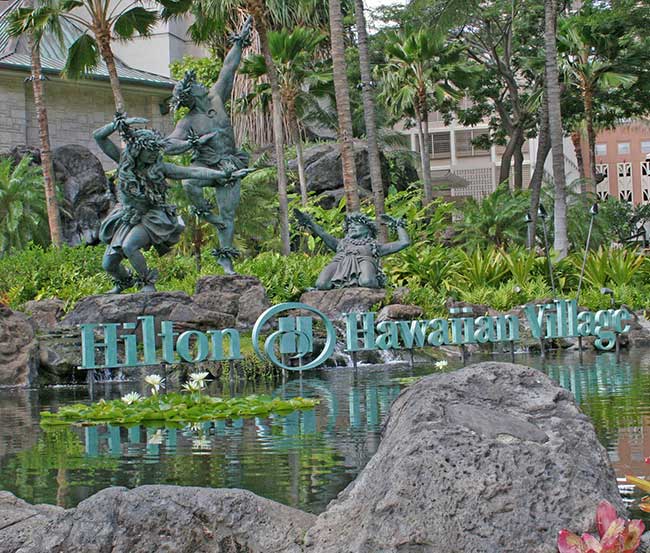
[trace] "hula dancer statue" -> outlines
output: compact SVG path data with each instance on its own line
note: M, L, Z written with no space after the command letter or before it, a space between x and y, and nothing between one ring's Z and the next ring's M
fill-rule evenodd
M210 185L217 179L237 177L225 172L205 168L183 167L164 162L162 157L165 141L156 131L145 129L134 129L130 125L146 123L146 118L126 118L123 114L117 113L114 121L95 131L94 138L104 153L118 163L117 174L118 203L102 223L100 229L100 240L108 245L103 260L103 267L113 279L115 286L109 293L118 293L136 284L145 292L155 291L156 271L148 268L142 251L153 247L162 255L170 250L179 240L184 227L182 219L177 215L175 206L167 203L167 179L197 178ZM126 146L121 150L109 137L117 130ZM127 258L136 272L135 276L121 264Z
M248 154L237 149L230 118L225 106L231 95L235 74L241 59L243 49L249 42L252 20L249 16L240 33L232 37L233 46L227 55L217 81L209 90L197 81L194 71L189 71L175 87L172 102L174 109L185 106L190 110L178 123L172 134L168 136L165 154L179 154L192 149L192 166L217 169L234 174L248 165ZM224 179L213 179L209 185L202 179L192 178L182 182L195 214L212 224L215 228L219 239L220 247L212 252L227 274L234 274L233 261L240 254L233 246L235 213L240 200L240 178ZM214 212L215 206L204 197L203 190L204 186L214 186L219 215Z
M390 228L397 231L398 241L380 245L376 238L377 232L375 222L364 214L356 212L346 215L344 225L345 238L338 239L329 234L306 214L298 210L294 210L298 223L323 240L327 247L336 252L335 258L323 269L316 282L316 289L323 290L352 287L384 288L387 279L381 268L380 258L395 253L409 246L411 242L403 221L384 214L383 218Z

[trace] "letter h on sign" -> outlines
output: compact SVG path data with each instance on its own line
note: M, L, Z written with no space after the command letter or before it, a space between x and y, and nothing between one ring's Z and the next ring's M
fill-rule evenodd
M312 317L302 316L300 317L284 317L278 319L279 333L281 337L279 346L281 354L285 355L292 354L297 354L298 358L313 351Z

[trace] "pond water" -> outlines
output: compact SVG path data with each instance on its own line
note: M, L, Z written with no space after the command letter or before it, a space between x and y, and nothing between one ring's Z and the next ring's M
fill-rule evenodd
M156 484L243 488L291 506L318 513L358 474L379 446L381 424L402 387L396 379L433 372L434 367L399 367L361 368L357 370L343 368L306 372L301 380L296 376L284 385L240 385L234 394L267 393L283 397L318 397L322 402L313 410L278 416L207 423L176 429L101 426L43 431L39 425L39 412L71 403L91 401L86 386L49 388L28 391L0 390L0 487L30 502L73 506L104 487ZM650 477L650 465L643 462L650 454L650 350L638 350L621 356L618 364L614 354L585 354L582 362L577 354L550 355L546 359L520 354L515 361L540 368L573 393L594 422L599 439L607 449L619 477L628 474ZM96 384L94 398L115 398L134 390L145 393L146 387L136 382ZM230 394L233 390L221 390L216 382L211 384L211 394ZM634 498L629 487L620 487L629 500Z

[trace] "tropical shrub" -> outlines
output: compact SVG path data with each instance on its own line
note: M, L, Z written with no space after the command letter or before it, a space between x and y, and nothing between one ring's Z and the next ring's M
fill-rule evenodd
M459 264L456 274L454 287L460 290L464 288L486 286L499 284L506 276L509 270L508 266L499 250L495 249L481 249L477 248L469 253L463 250L459 250L458 254Z
M524 244L526 239L526 232L525 215L529 206L528 192L511 192L506 185L500 185L493 193L479 201L470 198L464 202L458 214L461 219L457 225L459 231L457 243L468 249L496 246L502 248L515 244Z
M31 242L43 245L49 243L49 233L47 223L43 178L40 167L32 165L30 156L25 156L15 167L11 157L0 158L0 256L5 255L11 251L23 249Z

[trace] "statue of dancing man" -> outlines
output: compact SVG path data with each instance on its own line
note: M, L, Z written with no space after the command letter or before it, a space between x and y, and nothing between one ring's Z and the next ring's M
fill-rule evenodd
M225 105L231 96L235 74L241 59L243 48L248 44L252 25L252 18L248 17L240 33L232 37L233 46L227 55L217 81L209 90L197 81L193 71L189 71L175 87L172 102L174 108L186 107L190 110L178 123L172 134L167 137L166 154L178 154L192 150L192 166L215 169L230 174L235 173L240 174L248 163L248 154L237 149L231 121ZM216 229L220 245L213 253L227 274L234 274L233 261L239 254L233 245L235 215L240 199L240 176L222 179L213 183L219 215L214 212L215 206L205 198L203 191L206 184L196 179L183 180L184 188L196 214L213 225Z

